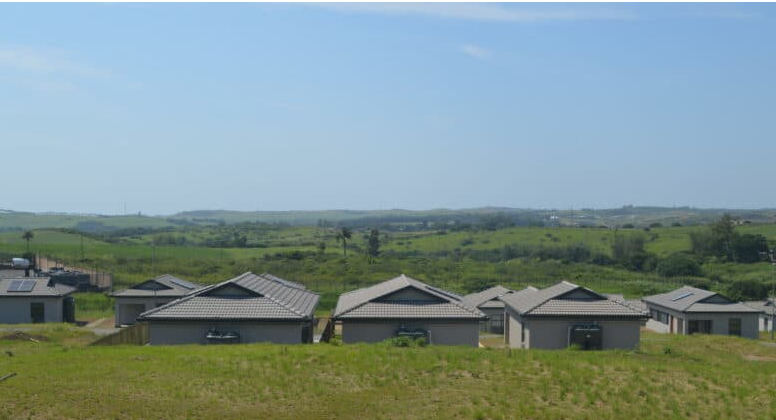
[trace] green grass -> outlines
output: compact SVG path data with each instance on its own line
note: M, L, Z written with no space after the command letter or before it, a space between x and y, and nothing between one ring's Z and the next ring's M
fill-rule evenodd
M0 419L147 419L235 419L265 417L281 419L337 418L342 419L510 419L515 418L548 419L566 418L587 419L656 418L665 419L768 419L776 417L776 349L743 339L714 336L671 336L643 333L641 351L584 352L456 348L437 346L422 348L393 348L382 345L273 345L141 347L85 347L81 337L69 341L57 331L51 341L0 341L0 373L14 372L18 375L0 384Z
M76 320L81 321L90 322L102 318L108 318L114 316L114 306L115 300L103 293L91 292L79 292L72 295L75 299L76 311Z

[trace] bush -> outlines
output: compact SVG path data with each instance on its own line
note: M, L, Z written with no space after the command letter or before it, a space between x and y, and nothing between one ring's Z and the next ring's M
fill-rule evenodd
M657 265L657 270L658 274L668 277L683 276L700 276L702 272L700 264L692 257L684 253L673 253L659 261Z
M414 338L406 336L401 336L399 337L394 337L390 339L386 340L389 346L396 347L425 347L427 344L427 340L422 337L418 338Z
M767 298L768 292L767 286L765 283L758 280L753 280L737 280L730 284L727 289L727 296L732 299L737 301L750 300L758 300Z

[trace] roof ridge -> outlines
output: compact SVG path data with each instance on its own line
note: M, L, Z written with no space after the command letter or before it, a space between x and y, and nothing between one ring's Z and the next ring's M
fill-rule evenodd
M523 313L525 314L529 313L540 306L557 297L578 289L582 287L573 283L563 280L561 282L543 289L542 289L536 291L540 293L558 285L565 284L574 287L559 294L554 295L544 298L544 297L533 305L528 307Z
M407 282L407 278L403 273L398 276L379 283L373 284L373 285L351 291L340 295L340 299L344 294L351 294L355 292L369 290L367 289L373 288L385 283L400 279L404 280L406 284L405 284L404 288L411 285ZM393 289L367 300L342 310L338 316L352 311L372 301L381 297L402 289L400 288L397 289ZM339 305L339 298L337 303ZM336 312L336 305L335 310Z

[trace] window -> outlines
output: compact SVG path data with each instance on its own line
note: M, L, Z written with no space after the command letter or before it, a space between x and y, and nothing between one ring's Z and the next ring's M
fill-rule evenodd
M688 323L688 334L700 333L703 334L711 334L712 326L712 320L690 320Z
M31 314L31 319L32 323L41 323L45 322L45 308L44 303L40 302L34 302L30 304Z
M669 317L667 313L659 311L656 310L654 316L653 314L653 318L657 320L659 322L664 324L668 324L669 322Z
M739 318L729 318L728 325L728 334L731 335L737 336L741 337L741 319Z

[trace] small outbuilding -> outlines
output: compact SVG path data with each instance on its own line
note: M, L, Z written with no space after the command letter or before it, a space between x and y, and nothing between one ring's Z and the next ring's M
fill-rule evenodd
M759 321L758 323L759 331L774 331L774 320L776 320L776 299L763 299L765 300L743 302L748 306L760 311L759 316Z
M688 286L684 286L671 292L641 298L646 304L650 314L650 318L646 326L653 331L664 333L689 334L697 333L727 335L732 335L755 339L759 337L758 322L760 311L741 303L735 302L720 294L706 290Z
M74 300L71 294L76 290L71 287L52 283L49 277L36 278L32 277L24 278L9 278L0 280L0 324L36 323L55 322L75 322L75 309Z
M149 323L150 345L245 343L267 342L289 344L313 342L314 311L318 304L320 295L308 290L301 284L285 280L269 274L257 275L247 272L230 280L203 288L162 306L140 314L137 320Z
M479 346L479 325L488 317L475 307L468 306L459 295L431 286L402 274L396 278L368 287L342 294L339 299L332 317L333 321L341 323L343 343L365 342L370 343L383 341L394 337L405 336L417 338L423 337L431 344Z
M497 334L504 334L504 304L500 297L515 292L512 290L498 285L476 293L469 294L463 297L463 301L470 307L475 307L488 316L488 320L480 324L480 329L483 332L487 332Z
M614 300L591 290L565 281L543 289L528 288L500 297L505 305L505 340L511 348L561 349L576 346L583 350L606 349L631 349L638 346L640 338L640 326L647 317L647 313L625 303Z
M135 285L127 289L110 294L115 300L115 326L133 325L140 314L185 296L201 288L199 284L192 283L169 274L165 274Z

